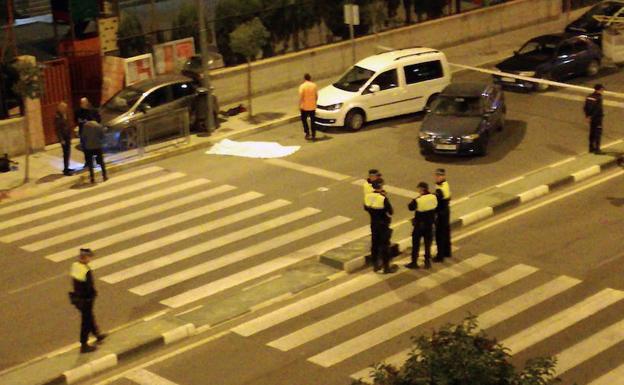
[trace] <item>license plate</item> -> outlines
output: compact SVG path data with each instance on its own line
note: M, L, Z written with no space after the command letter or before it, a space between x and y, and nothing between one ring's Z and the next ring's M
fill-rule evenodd
M507 77L501 77L501 80L504 82L508 82L515 83L516 79L515 78Z
M457 149L457 145L453 144L436 144L436 149L441 150L455 150Z

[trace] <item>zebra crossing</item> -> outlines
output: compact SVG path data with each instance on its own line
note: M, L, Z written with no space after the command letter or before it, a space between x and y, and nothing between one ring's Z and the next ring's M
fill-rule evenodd
M410 336L428 332L429 327L438 327L447 322L458 322L469 312L477 315L480 328L499 331L494 335L514 356L537 347L558 358L557 374L564 376L564 384L583 383L598 385L623 383L624 361L624 318L606 321L601 315L604 311L624 309L624 292L608 288L596 288L578 279L567 276L554 276L535 267L523 264L510 265L499 258L483 253L469 258L442 265L435 265L435 269L425 273L401 270L401 274L390 276L363 274L254 318L233 328L233 332L245 338L249 338L282 352L292 352L321 367L351 373L350 377L372 383L370 364L384 362L398 366L403 364L411 352ZM590 361L607 354L618 358L608 372L595 372ZM588 379L566 378L566 373L580 368L592 374ZM601 319L600 329L587 336L579 332L595 325ZM578 335L582 338L573 339L562 334ZM345 298L360 299L355 301L344 301ZM411 281L400 276L413 276ZM405 284L391 283L398 280Z
M70 264L79 247L89 247L96 251L96 257L90 264L98 279L113 285L118 285L139 297L150 296L169 308L177 308L276 272L332 248L366 235L368 227L358 227L351 218L326 213L315 207L303 207L285 199L272 199L257 191L243 191L235 186L216 183L204 178L192 178L182 173L169 171L159 167L147 167L116 176L105 183L86 189L71 189L43 197L0 207L0 242L11 244L51 262Z

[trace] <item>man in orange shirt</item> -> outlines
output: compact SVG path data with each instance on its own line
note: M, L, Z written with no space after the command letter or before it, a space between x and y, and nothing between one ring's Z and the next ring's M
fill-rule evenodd
M299 103L301 114L301 118L305 134L305 138L314 140L316 135L315 118L315 113L318 94L316 84L312 82L310 74L306 73L304 76L305 81L299 87ZM308 116L310 119L310 127L308 124ZM311 126L311 136L310 133L310 128Z

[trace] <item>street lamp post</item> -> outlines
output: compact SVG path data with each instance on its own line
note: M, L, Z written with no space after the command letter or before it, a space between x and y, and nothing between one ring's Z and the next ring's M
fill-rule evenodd
M211 62L208 50L206 25L204 11L204 5L202 0L197 0L198 17L200 36L200 44L202 68L202 84L205 89L207 94L206 101L206 109L207 113L206 120L206 127L208 134L212 133L215 124L214 119L212 97L212 91L210 81L209 67Z

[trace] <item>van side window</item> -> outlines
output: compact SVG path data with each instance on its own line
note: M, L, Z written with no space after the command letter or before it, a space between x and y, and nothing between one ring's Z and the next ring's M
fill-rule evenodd
M443 77L443 71L441 63L438 59L435 61L425 62L417 64L405 66L404 68L406 83L409 84L413 84Z
M398 85L398 78L396 69L392 69L384 72L378 75L371 83L371 85L376 84L380 87L380 90L385 90L397 87Z

